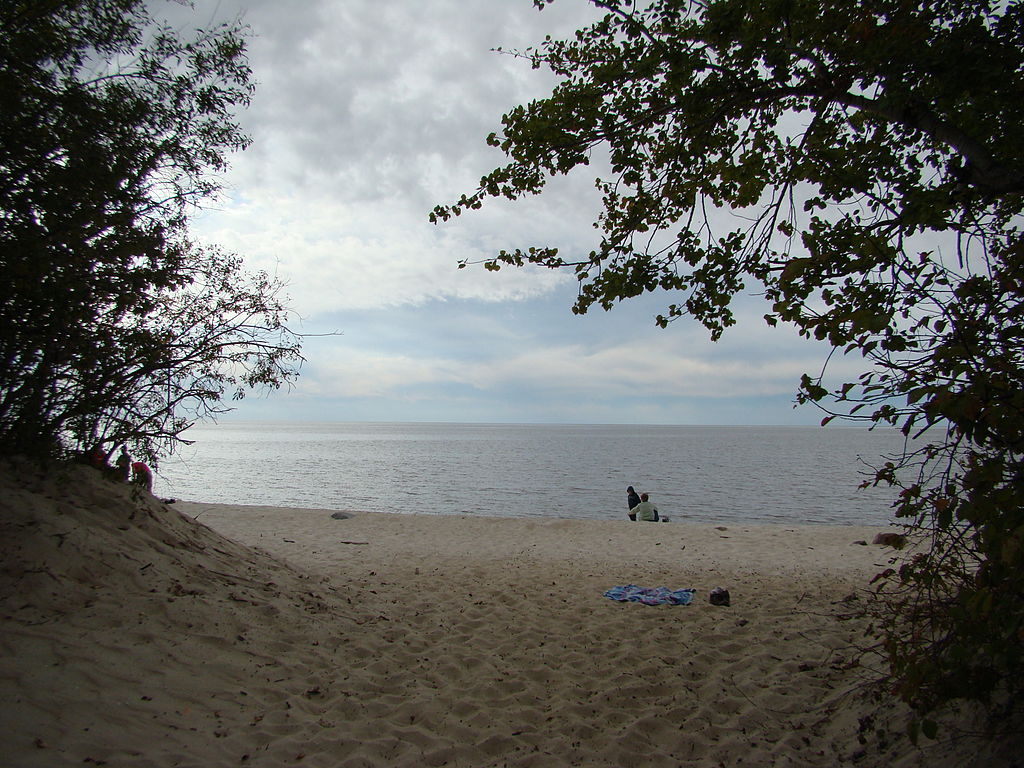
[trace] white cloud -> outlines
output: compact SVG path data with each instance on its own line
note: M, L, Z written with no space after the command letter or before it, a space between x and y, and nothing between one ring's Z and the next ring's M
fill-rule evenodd
M677 397L696 396L727 397L790 394L807 360L789 360L782 362L731 360L725 362L712 360L688 353L670 332L661 339L642 344L632 344L589 351L577 346L539 348L523 352L512 359L471 366L465 377L483 390L522 385L538 392L561 390L593 395L599 393L617 396L642 397Z
M262 188L248 192L243 199L196 220L193 233L201 239L245 255L248 266L281 276L286 282L296 311L306 319L320 322L336 311L421 304L430 300L481 299L492 301L522 300L548 293L557 285L573 280L570 276L543 269L508 269L496 274L477 267L458 269L459 260L477 261L492 256L498 248L497 237L479 227L488 223L486 216L472 223L476 226L438 228L428 222L424 211L410 211L401 201L344 203L321 197L278 194Z
M816 347L780 358L746 360L735 356L719 359L707 353L720 351L712 347L687 351L692 346L684 336L667 329L642 342L590 348L584 344L543 344L538 339L506 341L474 359L438 355L428 348L420 354L371 350L343 337L322 352L300 388L304 394L328 397L406 397L421 386L469 386L479 393L505 397L512 393L526 400L562 395L584 398L674 398L697 397L725 398L793 395L801 374L819 369L823 361ZM505 354L509 348L519 350L511 355Z
M540 40L550 27L569 31L596 12L586 4L565 3L563 8L538 14L527 0L496 4L488 0L438 0L433 3L311 0L296 7L262 0L241 4L221 0L222 18L242 7L255 35L250 47L254 73L261 84L251 109L240 117L255 139L253 147L235 159L225 199L195 221L195 236L244 255L251 267L270 271L286 280L296 312L315 328L341 310L416 305L435 300L522 301L547 294L573 277L544 270L504 270L498 275L476 268L458 270L459 260L481 261L501 249L555 243L576 251L590 248L591 228L594 195L588 179L560 180L547 199L522 201L514 207L499 202L446 224L434 227L426 219L431 208L472 190L483 172L503 161L503 155L485 144L484 135L498 127L501 111L544 92L552 79L521 60L491 52L498 45L525 47Z
M823 348L794 340L794 333L765 329L757 301L741 301L744 316L719 345L711 344L702 328L681 321L662 331L653 327L652 316L673 301L668 297L633 300L611 313L571 316L576 281L570 273L533 269L457 269L459 260L482 261L500 250L552 244L571 257L587 253L599 238L592 226L599 202L592 183L599 166L553 181L542 197L510 202L497 200L438 227L427 222L430 209L475 189L481 175L504 162L504 156L483 142L509 108L545 94L552 76L490 48L525 48L550 35L564 36L601 12L582 0L562 0L538 14L530 0L310 0L286 4L273 0L218 0L219 18L229 18L242 9L255 34L249 55L259 87L251 109L240 116L255 145L234 160L224 200L194 221L196 237L244 255L249 266L281 276L307 333L343 330L344 336L307 342L307 364L292 397L317 418L347 418L348 411L331 411L333 402L356 399L382 404L373 414L389 414L388 403L417 404L402 418L528 418L682 422L699 416L686 398L791 398L800 374L821 368ZM428 401L456 404L427 410ZM843 371L855 369L851 361L836 361Z

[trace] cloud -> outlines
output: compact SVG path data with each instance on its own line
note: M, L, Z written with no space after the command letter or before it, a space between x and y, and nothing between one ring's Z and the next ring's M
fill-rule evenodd
M484 137L499 126L500 115L510 107L544 94L553 82L552 76L521 61L492 51L497 46L525 47L542 39L547 24L569 31L579 21L596 16L589 4L569 3L555 12L537 13L527 0L434 0L430 3L402 2L305 0L299 13L294 5L262 1L245 4L245 18L257 35L249 47L260 89L242 121L253 133L255 142L236 176L245 182L328 189L337 200L384 200L398 196L433 201L425 184L441 166L449 179L473 183L498 154L485 146Z
M739 297L740 322L716 345L697 324L682 320L661 331L652 321L677 296L651 295L578 318L570 312L578 284L572 274L541 269L457 269L460 261L479 262L504 249L551 245L571 259L587 255L600 238L592 225L601 202L592 184L602 164L551 181L543 196L511 202L499 200L437 227L427 221L431 208L473 190L482 175L506 160L483 140L509 108L548 94L553 77L493 48L519 49L571 32L603 14L583 0L562 0L537 13L530 0L308 0L293 4L272 0L221 0L200 10L224 20L242 12L253 31L249 57L259 86L251 108L239 117L255 143L233 161L223 197L192 223L195 237L244 255L248 265L283 278L304 333L341 331L344 335L307 339L304 372L295 389L263 401L246 401L245 410L306 418L483 421L551 421L784 423L800 373L819 370L828 350L765 327L760 299ZM182 28L207 21L171 4Z
M437 228L428 222L425 213L397 200L388 206L372 202L341 203L328 197L279 193L260 187L211 214L197 217L192 230L199 239L245 255L248 266L278 275L288 283L288 291L298 312L307 320L326 323L329 316L340 311L412 305L438 300L480 299L492 302L519 301L550 293L554 287L572 282L572 276L540 268L502 270L498 275L478 267L458 269L460 260L479 261L495 254L501 241L488 227L495 217L482 217L462 227ZM531 221L535 228L548 214L540 211Z
M486 0L438 0L432 3L310 0L300 7L261 0L242 4L220 0L220 16L226 18L241 9L254 32L249 54L260 86L251 108L239 117L255 139L252 148L235 158L224 197L194 221L195 236L245 255L250 266L282 276L298 313L309 323L331 323L330 316L344 310L421 304L436 300L522 301L545 295L574 278L545 270L504 270L498 275L477 268L458 270L459 261L480 262L502 249L553 243L574 253L590 250L597 199L590 179L558 180L544 200L522 200L514 206L502 201L438 227L428 223L430 208L474 189L482 172L504 161L501 153L485 145L484 136L498 127L501 112L547 91L552 76L531 69L525 61L490 51L496 46L525 47L540 40L550 25L567 32L597 13L586 4L568 3L538 14L527 0L497 3Z
M611 340L602 337L598 325L579 320L576 334L547 332L554 322L549 312L529 320L474 312L469 326L454 330L439 307L428 307L392 312L368 312L346 335L323 343L300 388L306 396L415 399L417 391L431 397L444 388L481 399L493 399L504 403L550 399L605 400L673 399L703 397L715 399L792 396L802 373L818 371L825 360L823 347L797 339L793 333L765 328L758 343L743 335L717 344L705 343L703 329L676 325L664 330L649 327ZM748 353L751 345L762 351L757 357ZM433 341L447 336L447 343Z

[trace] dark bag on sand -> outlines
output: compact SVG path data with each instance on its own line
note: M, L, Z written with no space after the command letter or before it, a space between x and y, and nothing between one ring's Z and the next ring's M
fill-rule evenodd
M721 606L730 606L730 596L728 590L724 589L720 587L716 587L709 592L709 601L712 605Z

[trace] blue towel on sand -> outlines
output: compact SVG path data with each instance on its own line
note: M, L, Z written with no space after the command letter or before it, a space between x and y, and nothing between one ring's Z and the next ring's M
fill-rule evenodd
M632 585L616 586L606 591L604 596L617 601L639 602L646 605L688 605L692 600L696 589L687 589L671 590L666 587L648 588Z

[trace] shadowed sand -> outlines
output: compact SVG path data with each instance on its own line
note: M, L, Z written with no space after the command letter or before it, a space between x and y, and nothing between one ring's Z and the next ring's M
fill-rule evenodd
M916 751L902 736L905 713L892 703L872 703L862 685L871 672L857 663L853 647L867 644L859 621L837 622L849 595L888 565L892 550L868 545L878 528L651 524L611 521L448 517L351 513L347 519L332 517L333 511L180 503L165 505L75 467L44 475L33 470L0 473L3 569L0 710L4 766L216 766L810 766L967 765L976 748L942 743ZM602 597L608 587L628 583L698 589L693 605L672 607L617 603ZM711 606L706 596L715 585L730 589L731 607Z

